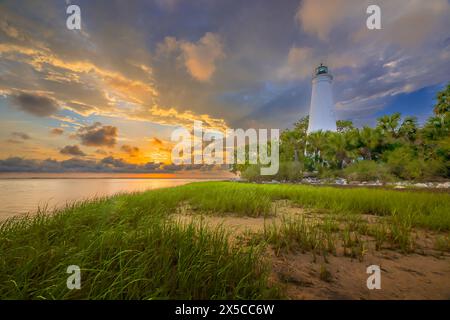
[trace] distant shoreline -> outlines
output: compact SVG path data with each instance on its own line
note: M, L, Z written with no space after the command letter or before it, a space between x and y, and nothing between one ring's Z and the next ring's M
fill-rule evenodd
M31 179L39 180L40 179L152 179L183 180L187 179L204 180L227 180L235 178L237 177L230 172L218 171L207 172L191 171L187 172L183 171L182 172L170 173L112 173L78 172L53 173L39 172L0 172L0 180L8 180Z
M85 180L90 179L94 180L99 179L115 179L120 180L124 179L147 180L206 180L210 181L214 180L221 181L227 181L231 179L227 178L214 178L186 177L188 178L182 177L125 177L116 177L107 176L103 177L0 177L0 180L31 180L29 179L35 180L68 179L66 180L81 179Z

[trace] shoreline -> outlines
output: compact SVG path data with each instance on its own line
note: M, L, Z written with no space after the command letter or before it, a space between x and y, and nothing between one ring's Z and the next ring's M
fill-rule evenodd
M303 185L200 182L173 188L158 189L142 193L117 195L71 206L47 216L30 216L0 224L0 237L7 240L0 243L0 251L4 252L5 270L0 275L0 299L32 299L38 297L58 299L228 299L393 299L446 299L450 293L450 236L450 199L446 194L359 188L352 189L326 187L322 190ZM367 265L382 265L383 290L372 292L366 288ZM79 291L69 291L65 288L67 273L63 267L76 264L81 268L83 282ZM28 278L22 275L31 269L35 271ZM221 286L210 279L221 279ZM18 283L12 287L10 279Z
M224 178L190 178L192 177L185 178L179 177L171 178L165 177L167 178L160 177L156 178L146 177L111 177L107 176L105 177L25 177L8 177L6 178L0 177L0 180L93 180L100 179L123 180L125 179L130 180L193 180L216 181L230 181L230 179Z

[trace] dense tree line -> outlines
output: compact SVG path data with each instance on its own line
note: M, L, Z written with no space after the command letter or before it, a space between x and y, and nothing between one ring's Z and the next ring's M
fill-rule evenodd
M377 119L376 127L369 127L355 128L350 120L337 121L337 132L325 132L319 131L307 135L308 117L303 118L294 124L293 128L283 131L280 137L280 169L277 176L260 176L258 166L253 165L239 165L234 168L242 173L243 177L252 180L298 180L307 175L314 175L321 178L343 177L352 180L364 181L375 180L387 181L394 180L437 180L450 178L450 84L438 93L433 115L420 127L416 117L410 116L402 118L400 113L385 115Z

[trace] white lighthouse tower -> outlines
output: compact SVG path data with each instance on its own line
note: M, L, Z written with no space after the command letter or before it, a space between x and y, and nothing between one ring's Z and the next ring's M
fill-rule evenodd
M336 119L334 111L334 104L332 92L332 84L333 76L328 72L328 67L322 64L315 69L315 73L312 82L312 92L309 117L309 123L307 133L315 132L320 130L325 131L337 131L336 123Z

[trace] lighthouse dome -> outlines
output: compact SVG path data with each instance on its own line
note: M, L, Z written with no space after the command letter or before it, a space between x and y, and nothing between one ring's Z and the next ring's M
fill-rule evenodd
M316 70L315 75L326 74L328 73L328 67L323 65L324 64L319 64L321 65L316 68Z

